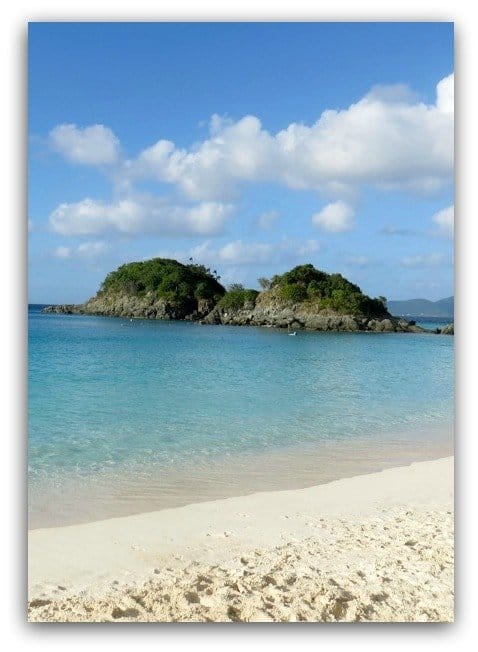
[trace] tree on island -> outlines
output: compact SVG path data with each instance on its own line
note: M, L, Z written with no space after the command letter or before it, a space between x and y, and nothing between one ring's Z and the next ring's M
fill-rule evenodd
M154 258L146 261L129 263L121 266L116 270L108 274L102 284L99 293L101 295L125 294L143 297L148 294L182 305L194 307L198 300L205 299L210 300L215 303L225 294L225 289L220 283L216 272L202 265L191 262L187 266L173 259Z

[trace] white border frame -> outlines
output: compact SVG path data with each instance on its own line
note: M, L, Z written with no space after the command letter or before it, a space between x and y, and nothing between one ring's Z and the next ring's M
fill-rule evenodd
M6 150L2 158L2 197L7 197L1 223L8 233L2 240L2 291L7 294L7 307L2 316L2 359L4 406L2 490L4 516L1 542L3 567L1 639L7 649L82 650L86 647L121 650L165 646L191 645L196 650L236 650L255 643L279 650L322 646L327 650L379 650L425 649L442 650L471 648L472 627L476 619L477 541L476 507L472 498L476 495L477 433L473 432L473 402L475 395L473 367L477 350L477 310L476 228L477 120L477 31L472 3L467 0L417 2L413 0L383 3L376 0L341 0L313 9L310 2L300 0L270 9L254 0L226 4L204 0L200 3L177 0L169 8L144 0L136 0L133 6L120 6L117 1L84 0L80 3L48 0L40 4L25 0L16 0L9 7L3 6L0 24L2 51L2 144ZM27 22L34 20L151 20L342 21L386 20L391 21L455 21L457 154L455 291L456 301L456 503L457 547L456 572L457 588L455 624L358 624L240 625L226 624L196 625L124 625L26 624L26 502L25 497L26 405L26 204Z

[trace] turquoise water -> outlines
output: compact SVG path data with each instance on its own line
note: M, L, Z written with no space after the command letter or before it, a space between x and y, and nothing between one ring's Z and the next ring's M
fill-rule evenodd
M423 317L417 316L419 317L407 317L408 320L413 319L415 320L417 325L429 330L442 329L447 325L454 322L454 318L443 318Z
M147 494L134 485L184 472L180 483L184 501L195 499L194 480L186 491L189 469L218 469L225 459L234 473L234 460L253 459L264 460L288 450L306 450L328 443L341 446L342 456L354 456L354 445L384 450L398 442L417 446L434 432L449 433L453 415L453 337L436 335L394 334L299 333L294 337L273 329L209 326L187 323L44 314L36 306L29 310L29 466L30 512L35 523L54 522L50 491L57 491L55 501L66 500L64 507L56 505L58 514L68 512L68 500L82 501L78 492L91 496L101 477L122 488L122 494ZM156 483L155 498L162 490Z

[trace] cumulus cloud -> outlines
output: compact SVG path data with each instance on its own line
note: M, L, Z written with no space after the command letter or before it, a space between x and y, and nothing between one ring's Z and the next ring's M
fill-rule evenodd
M354 210L350 205L340 199L339 201L327 205L320 211L312 216L312 223L319 228L326 231L339 233L352 230L355 226L354 217Z
M324 111L313 124L292 123L276 133L267 131L256 116L248 115L236 120L215 115L211 119L208 137L190 147L178 147L173 141L161 139L131 159L121 157L119 141L111 129L99 124L82 128L72 124L57 125L49 134L51 146L70 162L107 168L108 177L114 182L115 199L111 201L84 199L78 202L60 204L50 216L51 228L65 235L97 235L109 232L128 234L153 233L176 236L202 235L211 236L220 233L234 209L231 202L244 184L273 183L297 190L314 190L336 199L353 196L360 187L370 185L384 189L433 192L452 182L453 170L453 90L454 78L453 74L437 83L435 103L431 104L420 103L406 86L377 87L346 109ZM313 216L313 223L319 228L334 232L344 232L354 227L353 208L341 199L330 204ZM174 203L165 198L137 196L134 185L149 180L170 184L179 191L181 199ZM264 229L271 228L278 214L269 210L258 218L258 226Z
M56 232L65 235L94 235L111 232L131 235L150 233L174 236L199 235L209 236L219 233L233 210L233 205L207 202L192 206L181 206L169 203L165 199L146 196L122 199L112 202L105 202L88 198L76 203L62 203L50 214L50 226Z
M103 254L109 249L109 245L103 241L87 241L89 242L84 242L78 245L76 251L80 257L93 258Z
M75 247L61 246L57 247L53 252L54 256L61 259L74 258L94 258L104 253L109 249L109 245L103 241L91 241L87 242L83 242Z
M218 249L216 256L219 262L228 265L247 265L251 264L260 265L279 263L285 260L292 260L297 259L305 255L316 253L319 249L319 243L314 240L309 240L303 243L284 240L277 243L268 243L246 242L242 240L237 240L226 244Z
M452 205L441 210L435 213L432 218L433 222L438 225L439 233L453 238L454 228L454 206Z
M264 265L277 264L288 261L301 260L304 256L313 255L319 251L320 245L316 240L298 241L284 239L278 242L257 242L238 239L215 248L210 241L206 241L186 251L161 252L161 256L186 260L190 257L199 262L208 264L240 267L246 265Z
M266 243L245 242L241 240L236 240L225 245L219 249L217 257L222 263L235 265L260 264L269 263L272 259L274 255L274 244Z
M454 75L452 74L441 80L437 85L437 101L436 103L439 110L445 113L454 114Z
M132 178L150 178L176 185L188 198L198 200L224 199L235 194L238 183L269 181L297 189L310 189L343 195L361 184L371 184L384 188L404 189L431 193L451 181L453 164L453 74L437 84L436 103L429 105L419 102L403 86L376 88L345 110L325 110L312 126L294 123L275 134L268 133L256 116L248 115L235 122L214 116L211 122L210 137L188 149L176 147L172 141L162 139L140 153L136 159L125 162L123 174Z
M66 158L69 162L87 165L110 165L117 162L119 158L119 141L110 129L102 125L89 126L82 129L73 124L61 124L52 129L49 135L49 139L52 147Z
M441 253L432 253L428 254L425 254L406 257L401 260L401 265L404 267L423 267L436 266L443 265L446 261L446 256Z

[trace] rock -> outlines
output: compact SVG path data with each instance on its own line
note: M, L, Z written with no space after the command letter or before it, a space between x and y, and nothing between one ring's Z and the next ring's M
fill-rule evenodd
M132 318L140 318L168 320L172 319L187 320L198 320L208 315L212 305L210 301L199 301L196 309L172 304L164 299L155 297L150 292L143 297L120 294L105 296L99 294L83 304L75 305L64 304L44 307L43 312L47 313L68 314L84 314Z
M41 311L45 313L66 314L73 314L77 312L79 307L75 305L69 304L62 304L58 305L47 306Z
M447 325L441 329L441 334L448 335L454 335L454 324L449 324Z
M208 308L212 304L205 302L201 303L196 310L187 311L164 300L150 296L136 297L119 295L115 297L97 296L80 305L63 304L45 307L43 312L61 314L82 314L166 320L179 320L198 321L203 324L217 325L221 324L241 326L250 325L282 329L322 331L327 332L356 332L360 331L379 332L429 332L419 327L410 325L407 321L391 317L383 319L373 319L352 315L344 315L328 310L317 311L308 304L302 304L285 306L278 303L271 304L258 300L254 308L248 305L238 310L223 310L218 304L205 314L201 311ZM440 331L445 334L453 334L453 324Z

